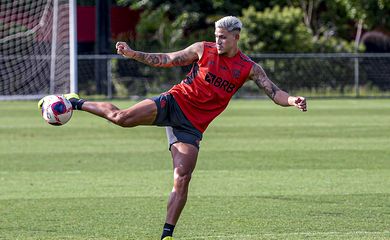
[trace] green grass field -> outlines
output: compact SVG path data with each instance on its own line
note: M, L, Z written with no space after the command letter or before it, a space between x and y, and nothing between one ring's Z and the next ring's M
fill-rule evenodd
M309 112L302 113L292 108L280 108L269 101L254 100L250 101L232 101L227 110L213 122L204 135L197 167L191 182L189 200L175 231L175 239L220 239L390 239L390 100L309 100ZM68 124L61 127L50 126L44 122L34 102L0 102L0 239L84 239L159 239L164 221L167 198L172 186L172 166L164 129L157 127L120 128L104 120L82 112L76 112ZM128 101L115 102L121 107L130 106Z

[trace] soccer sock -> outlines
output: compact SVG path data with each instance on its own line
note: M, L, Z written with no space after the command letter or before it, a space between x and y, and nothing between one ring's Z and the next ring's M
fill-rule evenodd
M165 237L170 236L171 238L175 227L176 226L166 223L165 223L163 228L163 232L161 238L162 240Z
M72 98L68 100L71 102L72 106L73 109L76 110L81 110L82 105L84 104L85 100L82 99Z

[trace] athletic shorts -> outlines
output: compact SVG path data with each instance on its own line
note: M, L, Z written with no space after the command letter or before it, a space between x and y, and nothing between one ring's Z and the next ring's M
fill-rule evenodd
M174 98L170 93L164 93L159 96L151 98L156 104L157 108L157 115L153 125L161 126L165 126L170 150L172 145L177 142L181 142L191 144L199 149L200 142L202 139L202 133L193 126L190 122L185 116L177 103Z

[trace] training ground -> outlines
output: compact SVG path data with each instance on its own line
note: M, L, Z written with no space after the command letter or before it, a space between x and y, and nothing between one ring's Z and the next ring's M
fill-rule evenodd
M197 166L191 182L188 203L174 232L177 240L201 239L214 240L238 239L242 240L269 239L390 239L390 103L388 99L374 100L349 99L337 100L309 100L308 104L309 112L303 113L293 108L278 107L269 100L234 100L223 114L212 123L204 135ZM165 218L166 204L172 185L172 165L163 128L146 126L129 129L120 128L102 119L83 112L74 112L73 118L65 126L57 127L48 125L41 117L34 101L7 102L3 101L0 106L0 239L56 240L63 239L76 240L99 239L159 239ZM135 102L116 101L117 106L124 108Z

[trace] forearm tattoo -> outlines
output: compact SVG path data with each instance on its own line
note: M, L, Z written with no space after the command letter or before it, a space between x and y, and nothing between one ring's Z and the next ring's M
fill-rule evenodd
M189 59L188 54L182 53L184 54L179 54L171 58L167 54L163 53L152 53L136 52L133 58L133 59L151 66L160 67L181 66L187 65L192 63L193 62Z
M273 82L269 80L264 71L260 66L255 66L254 68L253 79L258 86L263 89L264 89L265 93L272 99L275 100L276 93L281 90L273 83Z
M162 66L168 63L168 56L165 54L146 53L140 52L136 52L133 58L138 61L144 63L148 65L155 66Z

